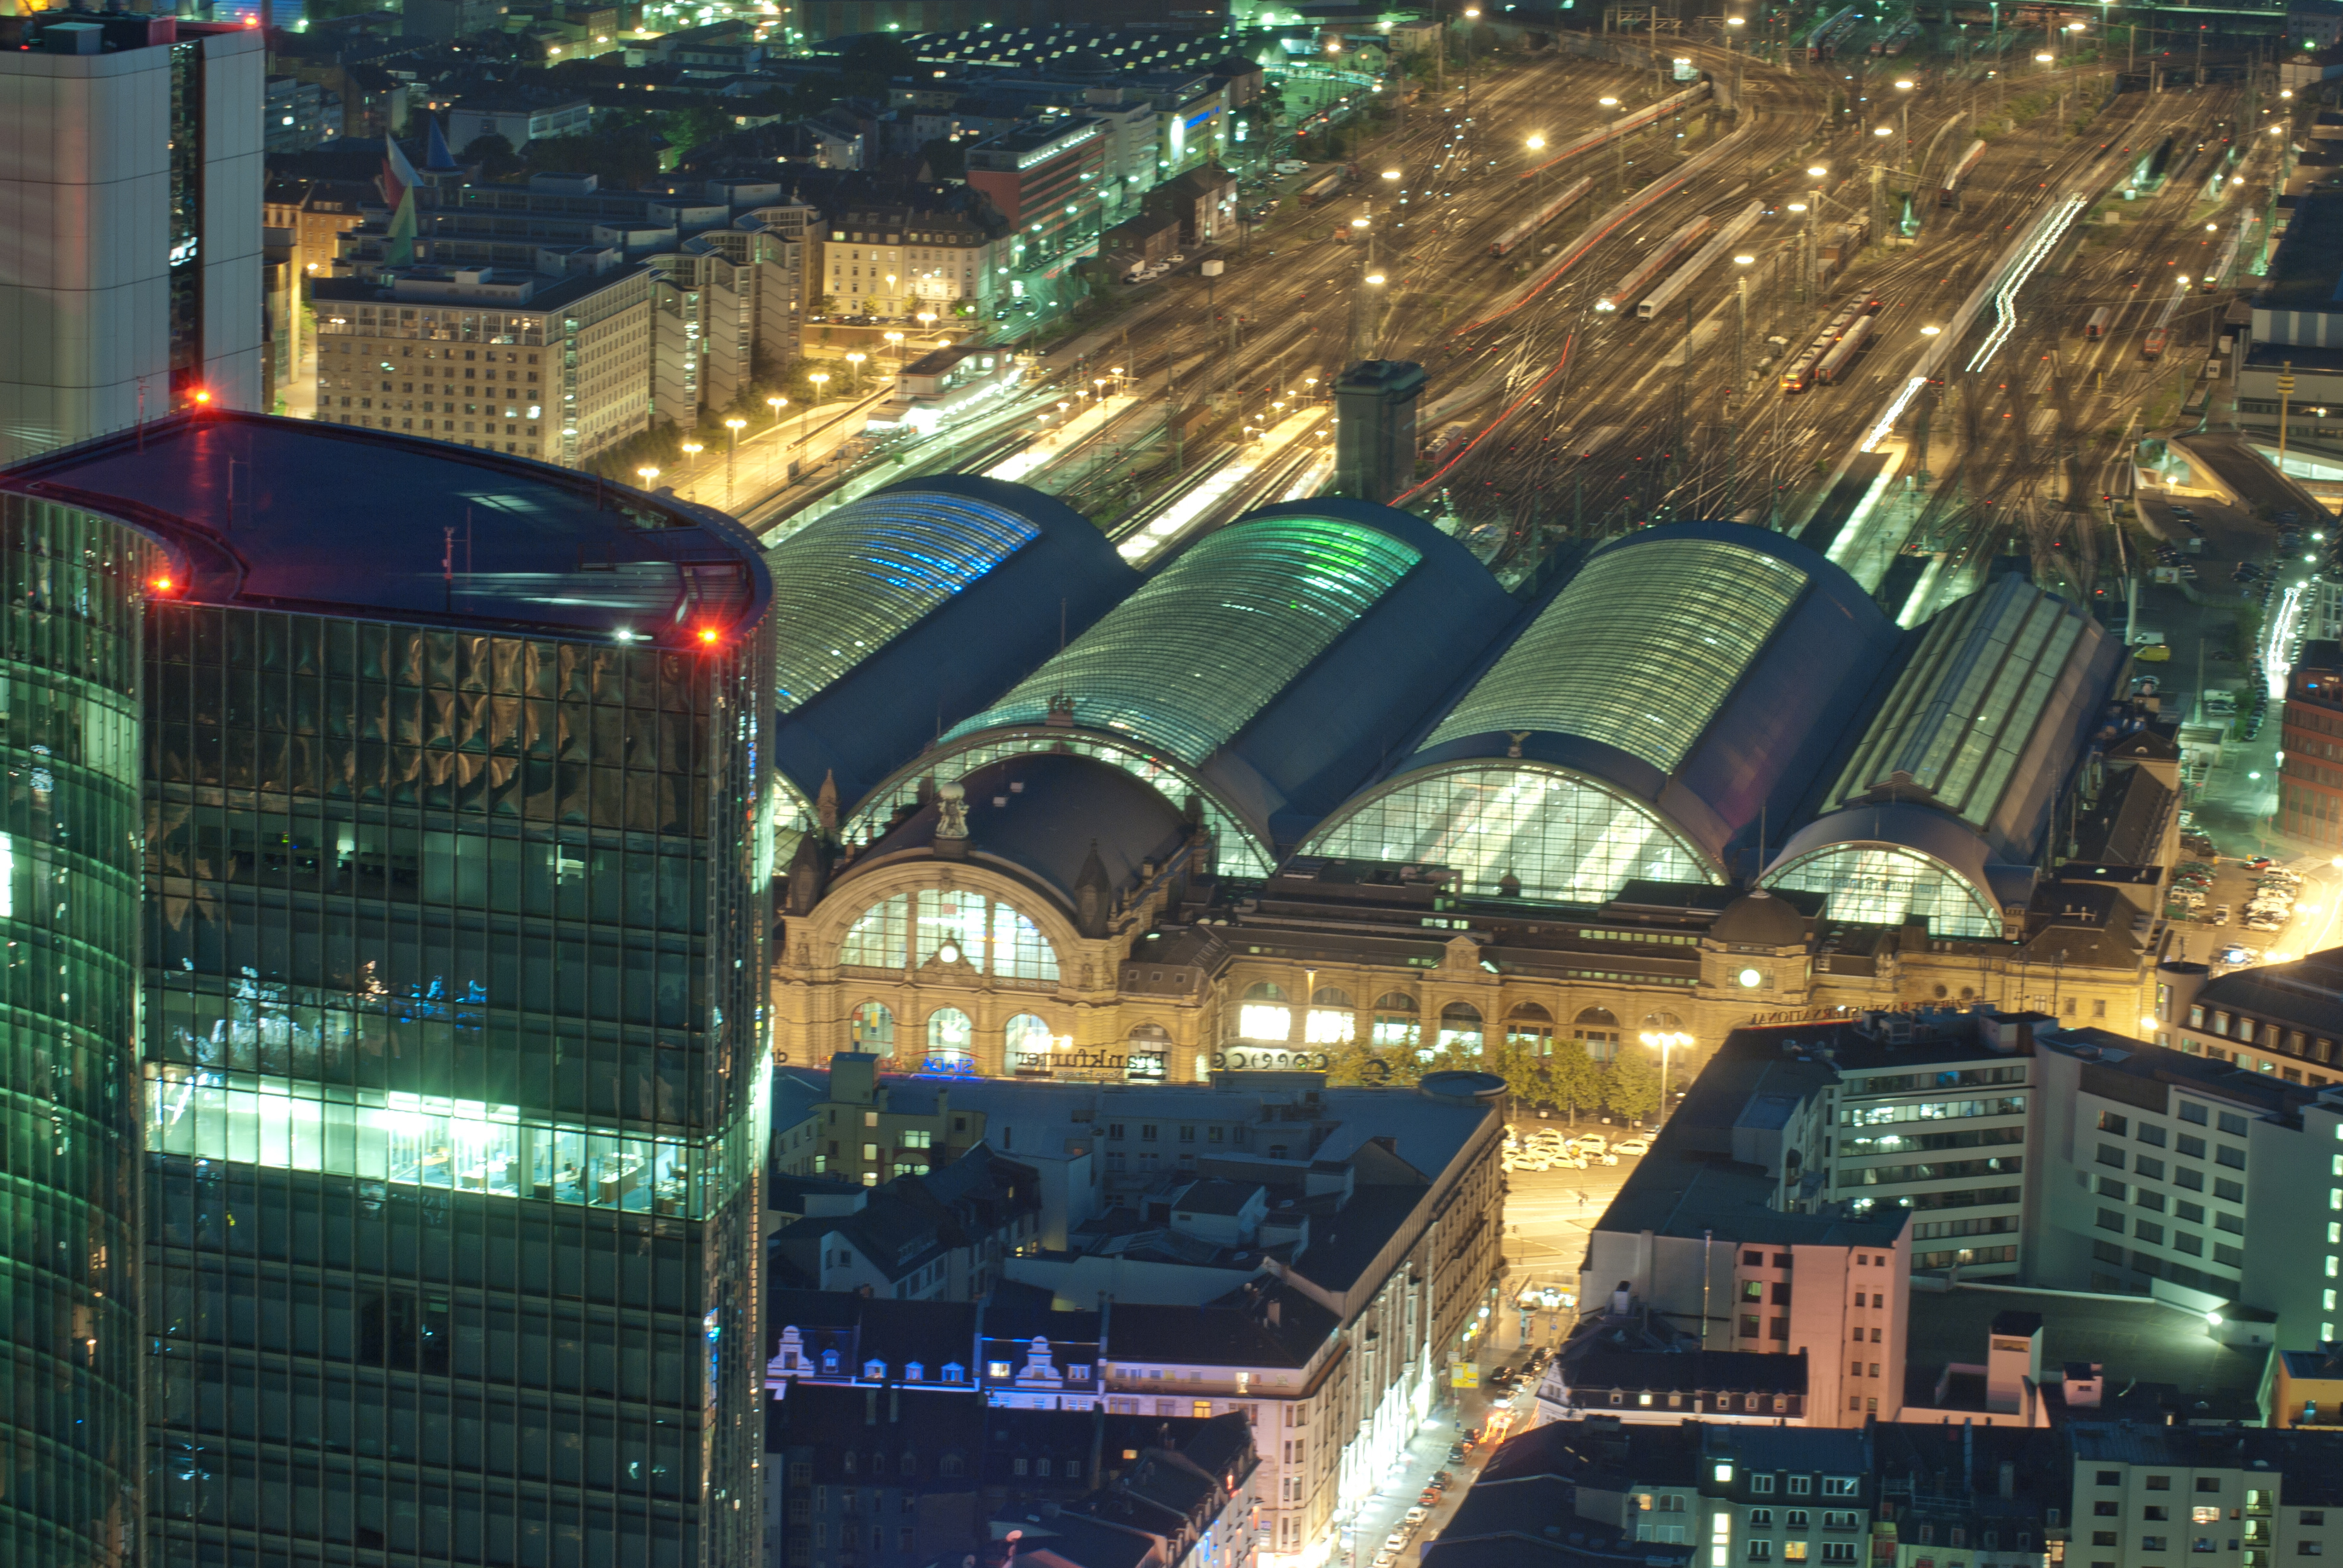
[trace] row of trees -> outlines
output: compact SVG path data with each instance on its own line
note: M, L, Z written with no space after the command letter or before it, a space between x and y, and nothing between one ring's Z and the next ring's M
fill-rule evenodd
M1338 1085L1384 1084L1411 1087L1427 1073L1462 1069L1502 1076L1517 1107L1548 1107L1574 1118L1579 1112L1604 1110L1615 1116L1641 1119L1661 1109L1663 1088L1658 1054L1631 1041L1608 1063L1594 1061L1577 1040L1553 1041L1510 1039L1481 1045L1425 1050L1412 1046L1388 1047L1355 1040L1331 1049L1328 1082Z

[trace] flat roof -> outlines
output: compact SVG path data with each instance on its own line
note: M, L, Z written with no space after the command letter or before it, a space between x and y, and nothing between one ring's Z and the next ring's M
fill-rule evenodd
M2253 300L2255 308L2284 312L2338 310L2338 253L2343 253L2343 193L2306 192L2298 201L2284 236L2271 260L2264 286Z
M0 488L114 518L150 533L174 555L172 597L197 603L473 626L488 623L560 636L601 635L658 646L699 647L708 633L725 639L765 616L771 585L755 540L721 514L531 460L390 433L242 413L205 411L81 444L0 472Z

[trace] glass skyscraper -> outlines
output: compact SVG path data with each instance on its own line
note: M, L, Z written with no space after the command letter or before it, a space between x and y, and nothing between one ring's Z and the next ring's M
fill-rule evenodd
M136 519L163 541L178 580L149 603L145 644L144 1110L150 1550L156 1563L700 1565L745 1562L759 1549L757 1284L767 1051L760 986L769 916L761 728L771 709L767 579L754 543L723 522L526 462L325 426L214 416L73 451L0 480Z
M0 1334L8 1378L0 1387L0 1563L116 1564L136 1561L139 1526L139 1339L137 991L139 778L139 589L151 548L134 529L17 494L0 498Z

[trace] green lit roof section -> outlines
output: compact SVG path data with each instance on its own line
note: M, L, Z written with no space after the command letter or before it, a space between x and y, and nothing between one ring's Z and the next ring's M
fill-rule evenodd
M2013 574L1948 608L1929 626L1922 643L1838 780L1833 801L1867 798L1877 790L1921 792L1975 829L1986 828L2054 696L2087 625L2086 617Z
M1125 732L1197 767L1226 743L1412 570L1422 558L1419 549L1376 528L1329 518L1282 516L1244 522L1214 533L1190 549L990 709L959 725L946 739L1003 725L1045 723L1053 697L1070 699L1078 727Z
M1663 548L1614 548L1594 556L1437 728L1426 746L1490 732L1545 732L1580 737L1614 746L1666 772L1679 765L1807 584L1803 570L1771 555L1722 539L1671 538Z
M1039 536L1039 527L1023 517L983 501L938 491L912 490L875 494L839 508L769 553L778 645L776 694L780 713L796 710Z

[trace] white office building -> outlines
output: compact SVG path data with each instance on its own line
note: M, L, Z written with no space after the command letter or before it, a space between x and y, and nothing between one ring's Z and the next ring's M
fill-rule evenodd
M0 223L9 238L0 256L0 462L10 462L163 415L201 396L216 407L258 408L262 393L262 242L264 43L256 30L133 14L52 11L8 21L21 48L0 48Z

